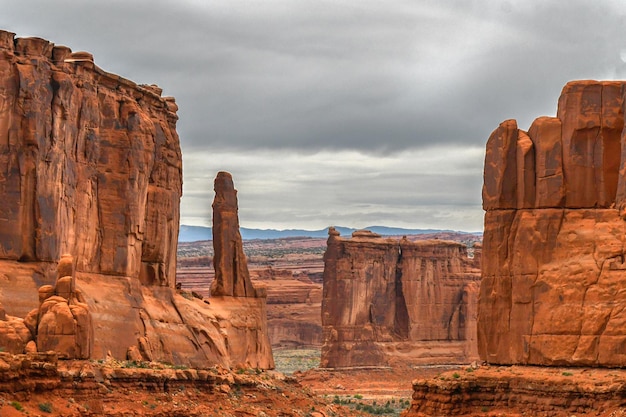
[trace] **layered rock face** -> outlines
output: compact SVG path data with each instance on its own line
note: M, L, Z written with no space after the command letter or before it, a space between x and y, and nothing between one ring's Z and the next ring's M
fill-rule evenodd
M321 310L322 292L322 285L311 281L304 277L297 279L288 271L284 271L283 277L275 277L259 281L267 286L268 322L268 329L272 346L280 348L289 347L289 348L320 347L322 343Z
M162 97L159 87L137 84L98 68L89 53L77 53L39 38L15 38L13 33L0 31L0 300L8 320L2 320L6 333L21 334L21 328L12 317L23 317L35 309L26 322L39 349L57 349L62 356L102 358L108 355L124 360L128 353L143 359L205 367L216 364L267 367L273 366L265 341L256 337L263 329L265 313L259 301L217 299L210 306L198 300L187 300L175 292L176 249L179 224L179 205L182 188L182 160L176 127L177 107L173 98ZM73 259L71 277L57 275L57 263L65 253Z
M473 258L468 258L466 246L455 242L433 240L412 242L406 239L385 239L366 231L354 232L352 239L341 238L332 228L329 232L328 247L324 257L325 262L322 310L323 339L321 367L377 366L393 365L396 360L404 364L433 363L457 363L476 358L475 335L476 301L480 271Z
M483 198L485 217L483 267L478 316L478 346L481 358L489 363L508 364L599 366L626 366L626 293L622 290L626 284L625 246L626 242L626 136L624 132L624 97L626 82L577 81L568 83L562 91L556 117L542 117L535 120L528 132L520 130L514 120L504 121L488 139L485 163Z

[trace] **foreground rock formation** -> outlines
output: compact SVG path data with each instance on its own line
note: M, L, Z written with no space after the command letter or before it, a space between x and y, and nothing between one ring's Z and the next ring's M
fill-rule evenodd
M358 416L362 415L343 406L332 404L330 399L314 396L295 381L275 372L244 369L230 370L217 366L202 370L154 363L109 360L103 361L60 361L52 354L11 355L1 352L0 357L0 415L7 417L30 415L63 417L102 416L126 417L131 416L177 417L184 416L221 416L225 417L252 416L266 416L271 417L307 415L313 417L338 416Z
M626 373L623 369L587 368L536 367L524 366L485 366L477 369L468 368L445 372L433 378L415 380L413 384L414 394L410 409L401 415L405 417L448 416L544 416L557 417L590 416L615 417L626 414Z
M485 210L484 259L479 308L478 339L481 358L492 364L626 366L626 294L621 289L626 284L625 265L626 149L624 132L624 82L575 81L567 84L562 91L556 117L538 117L527 132L519 130L514 120L504 121L492 134L487 144L483 205Z
M417 241L386 239L367 231L354 232L352 239L341 238L335 230L331 228L325 255L324 286L322 306L322 317L324 344L322 348L321 367L377 366L392 365L397 361L405 364L458 363L476 359L475 339L476 296L478 292L479 266L475 262L479 257L469 258L465 245L447 241Z
M15 38L13 33L0 31L0 162L5 169L0 172L1 196L0 258L7 261L31 262L28 269L45 282L49 270L65 253L76 257L76 272L136 278L147 284L173 287L175 255L181 186L181 155L175 127L177 108L173 99L160 97L160 89L154 86L141 86L98 68L87 53L72 54L71 49L37 38Z
M567 84L561 94L556 117L542 117L535 120L527 132L520 130L514 120L504 121L490 136L486 151L483 196L485 219L483 266L478 311L478 348L481 359L491 364L516 366L484 367L470 373L443 374L439 379L415 381L412 407L407 416L440 415L475 415L486 410L504 411L508 415L532 414L557 416L584 415L623 416L626 400L622 370L609 369L626 366L626 306L625 279L626 135L624 131L624 82L575 81ZM556 366L578 367L561 370Z
M239 297L218 297L211 305L178 295L175 289L176 250L179 225L179 204L182 188L182 160L176 127L177 107L173 98L161 97L161 90L153 85L139 85L98 68L90 54L55 45L41 38L15 38L13 33L0 31L0 206L0 303L4 310L0 322L0 344L3 329L11 343L0 347L16 353L34 348L22 346L24 324L38 348L58 350L70 358L131 357L204 367L215 364L272 367L271 352L263 337L265 315L258 300ZM71 275L57 275L58 261L66 254L72 258Z

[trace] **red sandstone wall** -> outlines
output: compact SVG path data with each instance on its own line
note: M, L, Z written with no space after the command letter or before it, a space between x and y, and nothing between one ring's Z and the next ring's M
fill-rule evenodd
M182 161L178 136L175 129L177 107L172 98L162 98L159 87L139 85L98 68L89 53L71 53L70 49L38 38L14 39L14 34L0 31L0 313L0 328L24 328L23 323L32 327L30 337L38 341L37 345L53 348L43 343L49 335L60 336L76 333L76 324L69 314L52 314L44 327L37 312L40 302L38 289L45 284L55 284L57 262L63 254L71 254L74 264L71 269L71 305L55 297L67 311L79 302L89 314L89 357L99 359L108 356L192 365L200 368L216 365L273 368L273 359L267 335L265 299L260 298L216 297L208 304L196 299L186 299L175 292L176 251L179 222L179 205L182 187ZM0 333L0 347L6 349L7 331ZM58 283L45 291L60 291Z
M626 284L624 270L625 224L620 212L625 205L624 109L624 82L575 81L565 85L559 101L557 118L543 117L536 119L527 133L519 129L514 120L504 121L492 134L487 144L483 193L485 220L483 265L478 318L478 345L481 358L491 363L506 364L625 366L626 356L623 347L626 343L626 294L622 289Z
M161 98L159 88L138 85L101 70L90 61L69 62L71 51L39 38L16 38L9 32L0 32L0 167L0 196L0 259L27 262L55 262L65 253L73 254L77 271L134 277L139 277L146 283L174 287L175 263L182 178L182 162L178 138L175 128L177 107L172 98Z
M456 242L440 241L425 241L411 242L407 240L385 239L363 232L356 232L352 239L342 238L335 232L330 232L325 260L322 318L324 344L322 350L321 367L381 366L400 361L404 363L457 363L476 358L475 343L475 309L479 271L475 268L465 246Z

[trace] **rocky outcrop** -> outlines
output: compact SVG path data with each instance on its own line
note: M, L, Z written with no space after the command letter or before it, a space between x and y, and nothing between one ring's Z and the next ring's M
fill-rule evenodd
M471 367L443 373L434 378L413 380L413 401L410 408L401 415L406 417L445 416L552 416L556 417L587 416L617 416L624 413L626 380L626 372L622 370L590 368L568 368L520 366L494 367L485 366L477 369Z
M98 68L90 54L55 45L41 38L15 38L13 33L0 31L0 301L9 315L23 318L39 350L54 349L61 357L132 358L204 367L216 365L269 368L273 366L269 344L266 340L265 299L244 297L218 297L209 304L194 298L187 299L175 291L176 248L179 225L179 205L182 188L182 160L176 127L177 107L173 98L161 97L161 90L155 85L140 85ZM71 273L64 273L64 264L58 260L65 254L72 256ZM4 333L19 333L17 324Z
M213 263L215 270L215 278L211 286L211 296L257 297L257 293L251 282L239 227L237 193L234 186L231 174L226 172L219 172L214 182L215 197L213 204L213 242L214 252Z
M321 367L378 366L389 365L397 361L408 363L456 363L475 358L475 321L477 286L479 270L473 259L468 257L466 246L455 242L434 240L413 242L406 239L386 239L367 231L354 232L352 239L341 238L331 227L325 256L324 283L322 309L323 339Z
M66 359L88 359L91 353L93 340L93 327L88 305L84 301L81 291L76 290L73 262L73 258L65 254L58 263L58 277L55 286L48 285L42 286L39 290L39 308L30 312L24 320L34 337L39 352L55 351L59 357Z
M485 210L484 257L478 316L478 345L481 359L494 364L570 365L583 366L625 366L626 358L623 347L626 342L626 293L620 290L624 285L626 234L625 220L626 194L626 136L624 132L624 82L575 81L567 84L562 91L556 117L543 117L536 119L527 132L520 130L514 120L504 121L488 139L485 162L483 204Z
M232 329L225 341L226 348L236 353L236 357L246 358L248 366L251 360L255 361L255 366L262 368L274 368L274 362L268 334L267 321L266 292L264 287L255 288L251 282L239 228L237 197L231 174L226 172L219 172L214 182L215 196L213 204L213 241L215 278L211 285L211 305L216 302L221 303L223 307L231 311L229 324L239 330Z
M0 351L10 353L23 353L29 350L36 350L36 346L33 340L33 335L31 331L26 325L23 318L7 315L5 310L0 304Z
M140 86L118 76L104 72L81 54L38 38L15 38L12 33L0 32L0 165L5 167L0 174L3 198L0 202L0 221L9 227L0 227L0 259L16 261L56 263L63 253L76 257L76 271L139 278L146 283L173 287L175 263L181 178L181 156L175 125L177 119L174 99L160 97L160 89L150 86Z
M356 416L360 414L347 408L333 405L330 398L325 400L306 391L295 379L272 371L230 370L217 366L206 369L196 369L168 364L114 360L110 359L99 361L59 360L55 354L45 353L12 355L0 351L0 412L1 416L42 415L70 417L95 416L121 417L130 416L154 417L207 416L260 416L275 417L293 415L307 415L314 417L338 415L345 416Z

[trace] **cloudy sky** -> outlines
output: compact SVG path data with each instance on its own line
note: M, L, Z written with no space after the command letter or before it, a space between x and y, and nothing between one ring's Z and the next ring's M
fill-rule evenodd
M491 131L504 119L514 118L526 129L535 117L554 114L561 89L568 80L626 78L626 4L621 0L479 0L378 0L218 0L74 0L2 0L0 27L21 36L38 36L74 49L92 52L97 66L140 83L157 84L177 100L179 111L178 130L183 151L184 187L181 211L183 224L211 225L212 180L221 169L232 173L239 192L240 222L244 227L318 229L331 225L362 227L369 225L482 231L481 189L484 145Z

